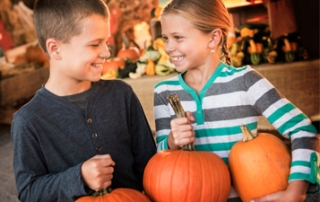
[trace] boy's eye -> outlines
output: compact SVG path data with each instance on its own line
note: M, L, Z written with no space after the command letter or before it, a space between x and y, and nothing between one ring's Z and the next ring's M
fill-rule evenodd
M91 46L96 47L100 46L98 45L100 44L91 44Z
M174 38L178 40L183 38L180 36L175 36Z

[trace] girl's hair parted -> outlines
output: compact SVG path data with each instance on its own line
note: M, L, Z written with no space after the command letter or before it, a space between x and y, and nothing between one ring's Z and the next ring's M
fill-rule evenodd
M229 55L229 51L227 47L227 40L228 34L231 28L231 23L229 13L222 0L171 0L163 9L161 15L162 16L173 12L180 15L190 21L196 28L205 33L209 33L216 29L221 29L222 33L222 38L219 44L220 59L230 65L231 64L231 60Z

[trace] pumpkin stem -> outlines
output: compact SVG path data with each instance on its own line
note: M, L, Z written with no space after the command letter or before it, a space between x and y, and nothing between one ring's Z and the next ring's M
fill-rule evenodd
M167 98L175 113L177 118L182 117L186 117L186 114L181 104L179 97L175 94L168 96ZM189 143L189 144L183 146L182 149L182 150L191 151L195 151L194 145L193 143Z
M130 41L131 42L135 45L134 46L140 50L140 48L139 44L136 43L134 39L131 38Z
M130 45L129 41L125 33L122 34L122 39L125 46L125 49L129 49Z
M245 142L246 142L250 141L256 137L257 137L257 135L252 133L247 127L246 125L244 125L240 126L241 129L244 137L242 141Z
M111 193L113 190L111 187L106 187L108 188L105 188L101 190L97 191L94 193L93 194L94 197L96 197Z

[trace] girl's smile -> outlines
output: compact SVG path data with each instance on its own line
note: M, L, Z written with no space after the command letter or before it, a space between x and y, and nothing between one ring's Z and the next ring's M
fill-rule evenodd
M210 35L202 32L195 28L193 24L186 19L174 13L170 13L161 17L162 36L165 42L165 50L170 57L177 70L177 71L181 72L195 68L200 68L207 63L207 62L211 57L210 51L208 46L210 37Z

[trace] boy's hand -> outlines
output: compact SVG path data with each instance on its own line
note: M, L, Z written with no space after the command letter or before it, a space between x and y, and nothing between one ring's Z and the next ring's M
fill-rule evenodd
M91 189L97 191L108 187L111 185L111 181L113 177L113 173L114 169L113 167L115 164L110 155L108 154L104 154L106 155L97 155L86 161L82 164L81 168L81 172L82 178L87 186Z
M191 124L195 120L190 111L186 112L186 117L176 118L171 120L170 124L171 128L171 131L168 138L168 145L170 149L179 149L183 146L193 142L195 141L193 127Z
M307 181L300 180L298 181L294 181L290 182L286 190L277 192L272 194L251 200L250 202L284 202L282 201L291 202L301 202L305 201L306 197L306 194L309 184Z

